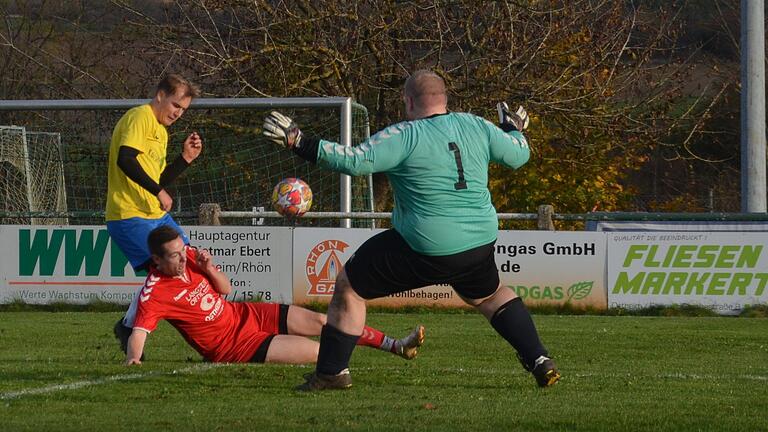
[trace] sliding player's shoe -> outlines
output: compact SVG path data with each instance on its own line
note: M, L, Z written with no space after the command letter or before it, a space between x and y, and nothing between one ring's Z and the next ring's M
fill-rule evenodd
M561 377L561 375L555 364L551 359L541 355L536 361L534 366L531 372L535 378L539 387L548 387L553 385L559 381Z
M405 359L410 360L414 358L418 355L418 348L423 345L425 337L425 329L423 325L418 325L409 335L395 342L395 353Z
M304 375L306 382L294 388L295 390L303 392L308 392L324 390L340 390L349 389L352 385L351 377L348 369L344 369L339 374L333 375L328 375L316 372Z

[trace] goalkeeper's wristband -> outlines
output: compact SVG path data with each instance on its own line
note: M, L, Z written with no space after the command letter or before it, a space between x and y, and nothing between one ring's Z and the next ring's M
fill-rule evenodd
M317 162L317 156L319 147L320 139L313 137L302 135L299 145L292 147L292 151L299 156L304 159L314 164Z

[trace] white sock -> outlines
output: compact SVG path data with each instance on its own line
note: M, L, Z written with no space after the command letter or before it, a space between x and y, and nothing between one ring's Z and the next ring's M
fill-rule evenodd
M393 352L393 348L395 347L396 340L390 337L385 335L381 344L379 347L379 349L390 352Z

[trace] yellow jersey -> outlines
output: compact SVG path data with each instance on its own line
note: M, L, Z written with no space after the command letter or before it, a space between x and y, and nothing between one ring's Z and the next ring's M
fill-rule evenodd
M141 167L155 182L159 183L160 177L166 165L168 133L165 127L157 121L149 104L145 104L131 109L124 114L118 122L113 131L109 150L108 169L108 186L106 208L106 220L111 221L139 217L149 219L158 219L167 213L161 209L158 198L148 191L127 177L117 164L118 153L121 146L128 146L139 151L137 159Z

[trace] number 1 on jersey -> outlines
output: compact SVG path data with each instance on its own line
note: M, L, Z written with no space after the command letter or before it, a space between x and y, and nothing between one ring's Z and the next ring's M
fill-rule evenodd
M467 184L465 180L463 166L461 158L460 150L455 142L450 142L448 146L450 151L454 153L456 164L457 165L458 181L454 184L455 190L460 190L467 189Z

